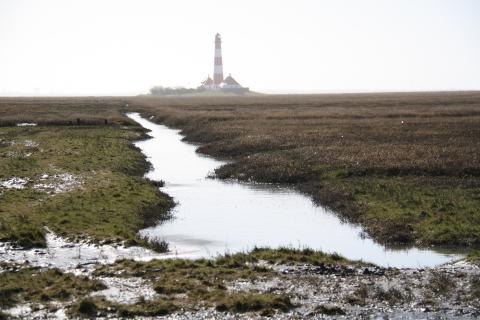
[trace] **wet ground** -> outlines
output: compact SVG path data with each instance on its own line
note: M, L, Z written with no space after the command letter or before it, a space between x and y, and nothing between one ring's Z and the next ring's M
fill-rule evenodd
M259 319L264 318L289 319L350 318L389 319L477 319L480 315L480 267L464 261L455 262L434 268L418 269L396 269L376 267L358 267L321 264L316 266L303 264L285 265L258 261L257 266L274 270L276 276L253 280L239 279L225 284L229 292L243 293L248 292L275 294L287 294L295 306L291 311L285 313L277 311L265 316L259 312L235 314L226 313L200 305L193 305L186 309L180 309L174 313L164 317L154 317L169 319ZM120 276L96 277L106 285L106 289L92 293L91 297L102 296L109 301L128 304L159 298L159 294L154 291L147 278L141 276L125 278ZM56 308L31 303L21 304L3 311L10 315L30 319L65 319L66 310L72 302L57 302ZM92 268L80 264L67 270L78 274L91 275ZM116 313L104 313L99 315L104 318L117 318ZM32 264L37 265L42 264L40 259L33 259Z
M84 275L101 280L106 285L106 289L92 293L92 297L102 296L112 302L130 304L159 297L148 280L139 276L127 278L119 276L92 276L97 265L110 264L121 259L132 259L138 261L179 257L211 257L221 253L251 249L255 245L276 247L281 245L306 246L331 252L335 251L349 258L375 262L382 267L355 267L331 265L275 264L259 261L257 265L275 271L276 277L253 280L239 279L225 284L229 292L247 292L288 294L296 307L287 313L279 312L269 315L279 319L329 318L454 319L477 319L480 315L480 267L464 260L456 261L462 256L417 249L389 251L370 240L362 238L359 227L341 223L334 214L314 205L304 196L286 189L270 186L222 182L205 178L220 162L195 154L195 147L182 142L178 132L133 116L138 121L151 130L152 139L137 143L154 166L148 178L167 181L164 191L180 202L175 212L176 219L166 225L144 230L144 234L162 236L171 243L172 252L165 254L159 254L141 247L126 247L120 244L93 243L87 240L74 242L47 231L47 249L19 250L7 243L0 243L1 272L11 272L29 266L44 268L55 268L78 275ZM12 308L0 310L10 316L29 319L67 319L66 310L74 301L49 301L49 308L42 304L20 303ZM230 314L197 304L164 317L170 319L250 319L265 318L259 313ZM46 183L51 179L65 183L65 189L59 192L68 192L71 182L80 180L69 175L42 177ZM9 180L0 181L3 188L21 188L27 182L16 176ZM117 318L116 312L100 314L103 318ZM171 145L168 153L163 152L167 145ZM49 188L53 195L56 188Z
M171 249L183 255L182 248L189 248L191 258L210 257L220 254L247 251L257 246L275 248L284 246L298 248L306 247L330 253L337 253L349 259L367 261L386 267L432 267L461 258L461 254L451 254L428 249L414 248L391 250L365 237L360 227L342 222L335 213L314 204L309 198L290 189L273 185L249 184L206 178L214 169L225 163L196 153L196 146L184 142L178 130L174 130L162 125L157 125L135 113L128 116L151 131L147 133L153 138L135 143L154 166L146 176L153 180L165 180L163 191L173 197L178 204L174 210L174 219L143 231L143 234L163 239L170 243Z
M33 266L45 268L57 268L64 271L71 271L80 267L83 272L87 272L97 264L101 264L112 263L121 259L131 259L139 261L146 261L154 259L170 257L174 254L159 254L142 247L126 247L122 245L97 244L87 241L73 241L57 236L53 232L48 232L46 236L47 244L47 248L39 248L26 250L18 249L8 243L0 243L0 262L20 264L27 263Z

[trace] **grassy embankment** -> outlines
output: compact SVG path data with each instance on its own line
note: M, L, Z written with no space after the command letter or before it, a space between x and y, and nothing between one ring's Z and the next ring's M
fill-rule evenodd
M480 92L462 93L370 94L292 96L229 97L219 98L129 98L130 107L155 117L156 121L183 129L187 140L202 143L199 152L218 157L236 160L216 171L217 177L291 184L308 193L319 203L334 209L350 221L361 223L372 237L386 244L409 244L447 246L480 246Z
M4 241L12 241L24 247L45 247L44 226L65 237L86 237L98 241L127 241L127 244L146 244L137 234L138 230L168 216L169 208L173 205L171 199L142 177L149 165L140 152L132 146L132 141L142 138L143 132L140 128L132 126L104 125L102 110L97 110L100 116L88 118L85 109L79 109L82 122L99 122L102 126L76 126L0 127L0 181L5 181L17 176L28 181L23 189L9 189L0 187L0 239ZM39 111L33 116L27 112L23 116L29 123L35 118L41 122L59 123L69 121L67 114L41 117L41 113L47 113L52 109L37 107L31 109ZM62 110L61 106L53 104L58 110ZM110 117L108 122L114 122L115 118ZM2 115L2 121L10 117ZM129 123L126 119L119 118L124 122ZM22 115L21 108L17 112ZM72 121L76 125L76 117Z

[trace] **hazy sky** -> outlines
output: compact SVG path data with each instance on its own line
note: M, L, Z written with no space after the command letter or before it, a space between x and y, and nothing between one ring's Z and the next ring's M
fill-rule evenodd
M0 0L0 95L17 94L135 94L146 92L152 85L197 86L208 74L213 74L214 35L217 31L223 35L224 74L231 73L242 84L255 90L267 92L288 92L453 90L480 89L480 1L454 0L343 1L297 0L293 1L241 0L178 0L174 1L64 0Z

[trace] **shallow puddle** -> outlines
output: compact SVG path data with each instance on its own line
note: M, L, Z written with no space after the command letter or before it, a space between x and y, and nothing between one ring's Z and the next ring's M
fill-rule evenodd
M90 272L98 263L105 264L112 263L118 260L125 259L132 259L138 261L148 261L154 259L164 259L172 256L172 253L166 254L157 253L142 247L127 247L120 245L96 244L85 241L72 241L58 236L49 231L46 235L47 248L40 248L25 250L15 248L9 243L0 243L0 262L27 263L33 266L48 268L58 268L65 271L73 271L79 268L77 272ZM183 251L189 253L185 248Z
M164 180L167 184L161 189L179 203L174 210L174 219L160 225L143 230L143 234L160 237L169 242L174 254L191 257L211 257L228 252L232 253L250 250L256 246L276 248L282 246L301 248L307 247L332 253L336 252L350 259L360 259L383 266L402 267L430 267L463 257L459 255L413 248L409 249L389 250L369 239L362 238L360 227L343 222L332 212L316 205L306 196L292 190L269 185L249 184L208 179L207 175L224 163L195 152L196 146L183 142L179 131L151 122L134 113L128 116L149 130L150 139L136 143L154 167L146 176L153 180Z

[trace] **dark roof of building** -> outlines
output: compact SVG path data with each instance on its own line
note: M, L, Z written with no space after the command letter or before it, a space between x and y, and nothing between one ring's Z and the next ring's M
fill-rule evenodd
M210 76L208 76L207 79L206 79L200 84L205 85L213 85L214 83L212 79L211 80Z
M240 85L236 80L232 78L230 74L229 76L226 77L223 82L228 85Z

